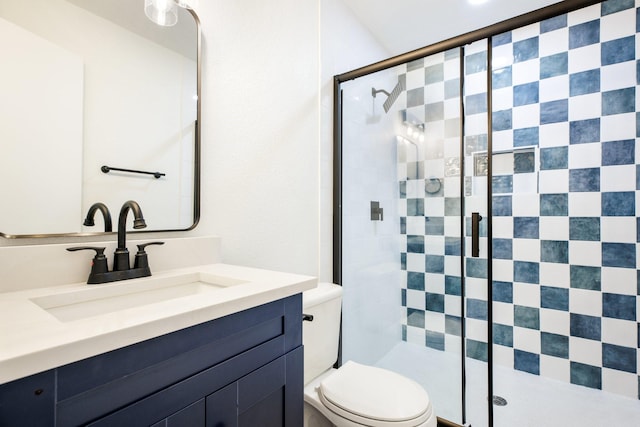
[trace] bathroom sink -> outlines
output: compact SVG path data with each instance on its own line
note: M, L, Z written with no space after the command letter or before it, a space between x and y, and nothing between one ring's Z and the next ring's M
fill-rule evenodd
M93 285L69 292L63 292L29 299L34 303L61 321L68 322L96 316L188 296L207 294L247 282L234 278L199 272L194 272L168 277L153 277L132 281L123 281L111 284L101 285Z

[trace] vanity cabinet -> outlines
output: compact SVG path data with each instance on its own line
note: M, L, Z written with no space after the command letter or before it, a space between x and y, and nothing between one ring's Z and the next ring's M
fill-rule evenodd
M299 294L83 360L9 383L0 386L0 426L142 426L165 427L280 426L297 427L303 424L303 399L302 298Z

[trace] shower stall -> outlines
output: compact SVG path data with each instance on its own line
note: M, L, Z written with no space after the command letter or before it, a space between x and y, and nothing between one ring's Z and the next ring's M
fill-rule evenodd
M640 83L640 33L640 0L609 0L604 2L566 1L505 22L335 77L334 280L344 288L340 361L352 360L394 370L424 385L442 422L480 426L640 425L639 374L640 337L638 244L640 237L638 205L640 185L640 153L635 145L640 133L640 110L635 91Z

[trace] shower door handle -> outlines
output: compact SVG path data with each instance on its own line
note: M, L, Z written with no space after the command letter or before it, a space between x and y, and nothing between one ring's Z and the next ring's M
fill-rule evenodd
M477 212L473 212L471 222L471 231L472 239L471 256L473 257L479 257L479 224L483 217Z

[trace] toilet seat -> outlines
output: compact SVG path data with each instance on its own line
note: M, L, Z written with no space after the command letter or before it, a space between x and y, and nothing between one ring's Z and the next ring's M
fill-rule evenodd
M405 377L390 371L349 361L322 381L317 390L319 398L325 407L336 414L346 419L366 426L385 427L389 426L398 427L413 427L421 425L433 415L432 407L427 393L419 384Z

